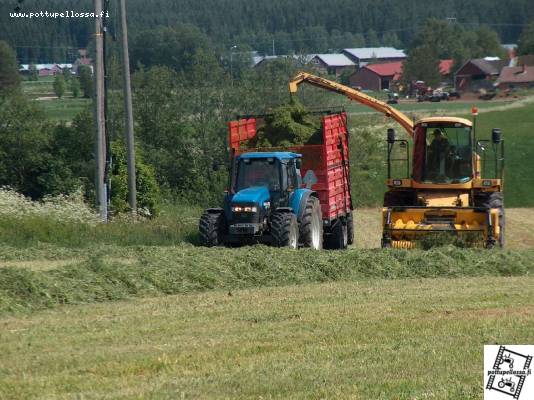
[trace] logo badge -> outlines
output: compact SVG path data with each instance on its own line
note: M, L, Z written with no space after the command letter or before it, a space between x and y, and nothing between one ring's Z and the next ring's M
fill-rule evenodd
M534 353L534 345L484 345L484 367L485 371L484 376L484 400L525 400L534 398L534 377L532 377L531 364Z

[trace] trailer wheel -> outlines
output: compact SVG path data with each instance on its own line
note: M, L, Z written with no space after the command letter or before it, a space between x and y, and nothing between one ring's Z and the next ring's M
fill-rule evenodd
M350 211L347 215L347 241L348 245L350 245L354 243L354 226L353 215L353 211Z
M306 203L305 209L303 213L300 225L300 240L303 247L319 250L323 248L323 230L321 209L320 204L318 199L314 197L309 197Z
M327 249L346 249L348 244L348 234L347 225L343 223L342 219L338 219L335 224L332 228L332 232L327 238Z
M275 211L271 217L271 233L273 237L274 245L278 247L288 247L292 249L298 249L298 241L299 231L297 219L293 213L287 212L279 212Z
M224 215L222 212L209 212L205 211L202 215L199 222L199 230L200 242L202 246L211 247L224 245L223 241L224 229L225 226Z

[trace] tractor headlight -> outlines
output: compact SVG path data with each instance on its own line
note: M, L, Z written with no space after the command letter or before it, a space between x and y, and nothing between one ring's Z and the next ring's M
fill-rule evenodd
M257 207L255 206L243 206L245 207L239 206L235 206L231 208L233 212L248 212L253 213L257 212Z

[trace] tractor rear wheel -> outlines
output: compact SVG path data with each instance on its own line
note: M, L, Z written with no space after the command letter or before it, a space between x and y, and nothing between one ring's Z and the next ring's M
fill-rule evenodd
M309 197L306 204L302 217L300 225L300 240L303 247L319 250L323 247L323 224L320 204L318 199L314 197Z
M200 242L202 246L211 247L224 245L223 239L225 223L224 218L223 212L211 212L206 211L202 215L199 222L199 230Z
M293 213L287 212L275 212L271 215L271 232L274 244L277 247L288 247L292 249L298 249L298 241L299 231L297 219Z

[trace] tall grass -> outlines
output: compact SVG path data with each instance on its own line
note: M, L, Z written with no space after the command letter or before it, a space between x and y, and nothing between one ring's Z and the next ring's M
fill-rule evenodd
M80 192L70 196L47 197L41 202L34 202L11 190L3 189L0 193L0 242L14 247L26 247L35 246L40 243L49 243L69 247L85 247L96 244L129 245L171 245L187 241L195 243L200 210L196 207L171 205L165 206L160 216L151 220L134 221L125 217L114 218L110 223L102 224L93 210L85 204Z

